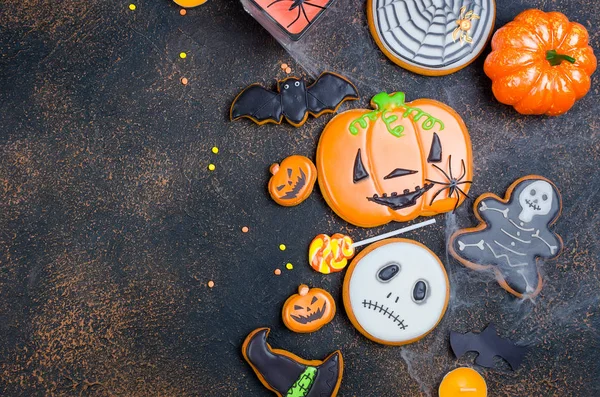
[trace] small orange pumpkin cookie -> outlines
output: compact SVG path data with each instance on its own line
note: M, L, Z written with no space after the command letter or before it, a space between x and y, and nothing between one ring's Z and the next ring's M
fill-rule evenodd
M492 40L492 51L486 59L484 66L485 73L493 81L492 88L494 95L499 102L513 106L520 114L528 114L556 116L566 112L589 91L591 84L590 76L596 70L597 61L592 48L588 45L589 35L584 26L575 22L570 22L566 16L558 12L544 12L535 8L523 12L495 33Z
M352 224L363 227L374 227L393 221L405 222L420 216L428 216L451 211L463 202L469 190L473 175L471 144L467 129L461 117L447 105L431 99L419 99L406 103L404 93L399 92L391 94L381 92L370 101L375 110L361 109L350 110L337 115L327 125L320 138L317 150L316 161L321 191L329 206L341 217Z
M275 202L283 206L294 206L299 204L311 195L317 176L317 170L311 160L306 157L298 155L294 155L284 159L280 164L275 163L269 168L272 175L268 187L269 193Z
M336 306L333 297L325 290L318 288L311 288L303 284L298 287L298 293L289 297L284 304L282 311L282 318L287 328L295 332L302 333L308 333L316 331L331 321L335 315L336 311Z

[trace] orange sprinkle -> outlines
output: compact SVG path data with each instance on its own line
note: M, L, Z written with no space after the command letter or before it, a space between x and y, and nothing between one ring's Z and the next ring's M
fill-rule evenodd
M281 275L281 270L279 269L275 269L274 272L274 274L278 276Z
M215 284L214 281L210 280L207 284L209 288L213 288Z
M182 79L181 77L181 82L183 85L187 85L188 83L188 79L184 77Z
M288 66L285 70L286 74L287 74L291 73L292 69L289 67Z
M180 11L180 15L183 16L185 16L187 12L186 9L181 9Z
M243 226L241 229L241 230L243 233L247 233L249 230L250 229L246 226Z
M285 63L284 62L281 66L281 70L282 69L284 70L288 68L288 65Z

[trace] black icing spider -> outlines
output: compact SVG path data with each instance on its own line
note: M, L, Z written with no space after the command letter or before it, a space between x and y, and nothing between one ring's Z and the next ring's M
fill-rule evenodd
M425 181L444 186L436 192L431 200L430 205L431 205L438 195L443 191L447 189L449 190L448 197L452 197L454 193L456 193L457 201L453 210L453 214L457 208L460 201L460 194L464 195L465 197L470 198L470 196L457 185L466 184L471 184L473 181L462 181L466 174L466 169L465 165L464 160L461 160L462 175L458 178L454 178L452 171L451 164L451 154L449 157L449 175L442 169L436 165L432 164L435 168L439 170L447 178L447 182L441 182L428 179Z
M297 16L286 28L290 27L300 19L301 13L303 14L307 22L310 23L311 21L307 15L304 6L312 6L324 10L327 8L309 2L305 0L275 0L266 7L268 8L275 4L284 1L290 1L293 3L287 11L291 11L298 8L298 12Z

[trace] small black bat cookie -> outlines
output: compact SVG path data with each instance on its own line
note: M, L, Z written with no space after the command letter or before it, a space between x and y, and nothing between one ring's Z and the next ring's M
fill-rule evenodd
M260 125L268 123L280 124L284 117L288 123L296 127L303 125L308 118L308 114L317 117L325 113L333 113L345 100L355 100L359 98L357 91L353 84L345 78L334 73L324 72L312 85L307 86L303 79L290 77L278 82L277 92L266 89L257 84L251 85L242 91L235 99L230 110L230 117L232 121L244 117L248 118Z
M490 323L483 332L479 333L470 332L465 334L461 334L453 331L450 334L450 343L453 351L458 359L467 352L472 351L479 353L474 363L487 368L494 368L494 357L498 356L506 360L513 370L517 369L529 349L527 347L519 346L508 339L504 339L498 336L494 324Z

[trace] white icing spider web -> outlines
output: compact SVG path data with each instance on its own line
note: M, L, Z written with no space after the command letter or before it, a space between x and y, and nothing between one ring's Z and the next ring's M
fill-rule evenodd
M493 24L494 9L492 0L373 0L373 8L374 22L381 40L393 55L413 64L431 68L442 67L458 62L465 58L471 58L478 43L486 40ZM471 28L467 33L473 38L473 43L462 43L459 39L453 40L453 32L459 26L455 23L460 17L460 9L465 6L465 12L472 11L482 19L471 19Z

